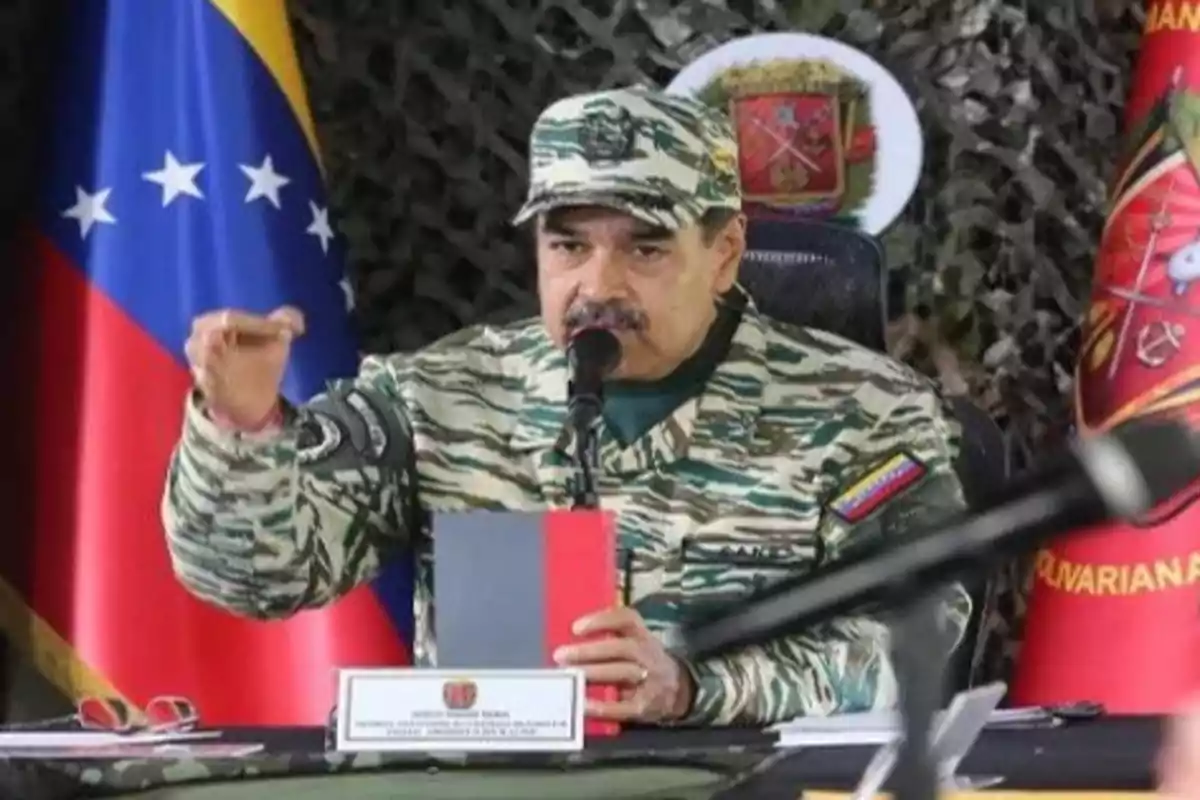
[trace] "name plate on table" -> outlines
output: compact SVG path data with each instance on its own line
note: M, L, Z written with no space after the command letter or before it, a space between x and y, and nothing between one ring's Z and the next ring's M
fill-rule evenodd
M565 752L582 750L584 742L585 681L581 669L493 669L447 670L415 669L340 669L336 723L336 750L349 752L410 751L433 752Z

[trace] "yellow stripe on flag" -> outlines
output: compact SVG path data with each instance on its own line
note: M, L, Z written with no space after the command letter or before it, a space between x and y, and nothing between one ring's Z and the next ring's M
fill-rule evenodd
M1124 185L1133 175L1144 159L1163 142L1164 132L1160 129L1152 134L1133 157L1129 161L1127 165L1113 185L1110 192L1110 197L1119 197L1124 191Z
M209 0L234 26L255 52L272 75L285 96L308 142L317 166L324 173L312 116L286 11L284 0Z
M1181 151L1168 156L1161 162L1138 177L1134 183L1123 190L1120 195L1112 195L1111 200L1113 204L1108 211L1102 234L1107 231L1111 223L1119 217L1119 213L1130 202L1139 196L1143 190L1161 177L1177 167L1187 163L1187 155Z
M0 626L10 642L31 661L36 670L74 701L88 697L102 697L129 701L110 682L83 661L68 642L64 639L43 619L30 609L12 585L0 577Z
M1109 415L1099 427L1088 426L1081 416L1077 421L1080 431L1087 433L1107 431L1137 416L1174 406L1175 394L1189 384L1200 379L1200 364L1180 371L1167 380L1161 382L1152 389L1130 400ZM1075 408L1082 408L1082 382L1076 380L1074 390ZM1193 390L1188 390L1186 395L1181 393L1177 396L1191 399Z

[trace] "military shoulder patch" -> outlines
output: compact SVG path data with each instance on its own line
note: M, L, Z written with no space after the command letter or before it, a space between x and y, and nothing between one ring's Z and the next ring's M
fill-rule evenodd
M828 505L829 509L842 520L850 524L861 522L886 502L917 483L927 474L927 468L913 456L899 451L879 464L838 494Z

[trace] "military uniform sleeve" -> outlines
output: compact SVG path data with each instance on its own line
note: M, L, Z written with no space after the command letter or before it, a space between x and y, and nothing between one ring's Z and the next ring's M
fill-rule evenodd
M410 542L417 508L410 428L400 395L396 368L389 360L368 358L355 380L332 384L326 392L300 407L286 407L282 429L258 434L241 434L219 428L208 418L194 394L187 399L182 436L170 462L161 509L169 553L177 579L195 596L239 615L262 619L286 617L301 609L325 605L376 575L382 559Z
M897 689L890 658L887 627L868 615L837 619L799 634L689 666L697 689L689 722L715 724L768 724L800 716L856 712L895 706ZM958 446L958 426L945 416L940 398L930 392L904 395L851 449L837 442L826 452L826 462L839 477L838 488L825 504L820 531L826 546L826 563L921 532L966 506L953 465ZM948 646L957 647L967 626L972 601L962 587L955 585L945 589L942 620Z

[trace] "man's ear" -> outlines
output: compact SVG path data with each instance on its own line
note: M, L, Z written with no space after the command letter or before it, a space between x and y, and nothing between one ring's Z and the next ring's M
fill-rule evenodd
M735 283L746 246L746 231L747 217L740 213L729 221L715 239L712 246L719 264L714 287L715 293L719 296L730 290Z

